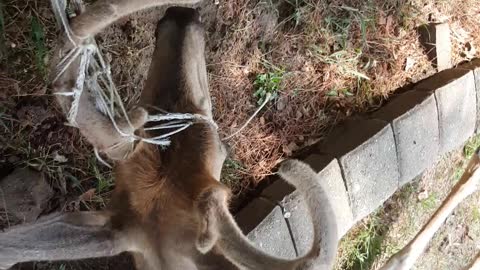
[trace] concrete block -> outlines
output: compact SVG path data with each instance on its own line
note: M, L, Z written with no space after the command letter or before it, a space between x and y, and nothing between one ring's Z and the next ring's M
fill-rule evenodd
M338 233L340 238L350 229L353 224L353 214L351 209L348 195L340 166L337 159L332 159L327 156L312 154L303 161L308 164L317 172L323 187L327 192L329 199L333 204L333 209L336 216ZM325 160L330 160L330 162L325 165Z
M247 237L253 242L255 246L269 254L283 258L289 258L291 259L296 257L296 253L288 227L280 207L276 206L272 211L265 216L261 222L259 222L257 226L247 233ZM257 203L253 202L253 206L242 209L240 214L236 216L237 220L250 215L256 216L257 214L258 199L256 199Z
M325 140L317 145L317 148L320 153L329 155L338 158L346 154L355 149L376 134L385 128L389 124L385 121L379 120L373 120L362 118L351 118L334 128L334 129Z
M448 23L439 23L433 24L423 25L418 28L420 36L420 40L426 51L428 56L433 62L434 66L440 71L451 68L452 67L451 56L451 46L450 29Z
M48 206L49 200L53 197L54 193L51 187L50 187L41 173L29 169L23 168L21 169L15 169L11 174L0 180L0 209L5 209L10 214L11 214L21 222L29 223L35 221Z
M476 125L475 132L476 134L480 133L480 59L475 59L467 63L462 65L458 67L457 68L457 69L468 70L472 70L474 74L475 81L476 97L477 106L476 107L477 112L476 119Z
M475 85L474 76L472 71L460 69L456 69L439 73L424 81L415 87L416 89L429 91L434 90L439 118L439 125L440 153L441 155L458 148L463 145L474 132L476 125L477 108Z
M400 177L399 184L402 185L409 182L435 163L438 155L440 146L437 108L434 94L428 92L414 91L409 91L398 96L372 115L373 118L380 119L391 122L393 130L396 146Z
M338 158L343 174L350 200L350 204L353 212L354 221L358 221L372 212L395 192L400 178L394 137L392 128L386 121L375 120L364 120L350 121L344 124L336 131L332 132L324 143L318 146L319 151L330 154Z
M276 204L264 199L260 198L256 198L238 212L235 216L236 221L238 225L242 230L246 234L253 230L273 211L276 206Z
M279 177L267 187L263 190L261 196L266 198L273 202L278 202L282 201L285 197L291 194L295 191L295 188L291 185Z
M313 226L311 216L305 201L301 195L298 191L294 191L293 193L285 197L280 203L282 205L284 212L284 216L290 227L291 234L299 255L302 256L306 254L311 247L313 242Z
M310 165L314 171L318 173L320 181L324 184L323 186L327 192L337 219L339 239L350 229L353 224L353 217L348 196L340 167L337 160L327 155L322 155L314 154L307 157L304 162ZM261 196L275 202L279 203L290 216L289 220L295 241L297 246L301 246L309 247L309 242L305 243L304 239L309 240L313 234L310 220L306 205L302 197L291 185L281 179L279 179L274 182L262 192ZM305 229L298 231L297 227Z
M342 177L340 167L336 159L334 159L323 168L314 167L325 160L324 156L316 155L311 155L304 161L308 164L310 164L313 169L317 171L323 188L326 190L337 220L337 230L339 239L350 229L353 224L353 215L349 204L349 200ZM305 255L311 247L313 239L313 228L311 216L304 199L298 191L295 191L284 197L279 202L282 206L284 211L284 215L287 219L299 256ZM276 182L286 182L279 180Z

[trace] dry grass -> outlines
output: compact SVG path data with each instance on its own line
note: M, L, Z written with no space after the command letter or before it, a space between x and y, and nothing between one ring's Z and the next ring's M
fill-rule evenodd
M456 64L465 60L464 51L465 43L478 44L478 38L475 34L478 27L475 23L479 18L478 12L465 7L474 6L474 1L335 1L327 3L320 1L282 1L278 2L237 0L221 3L216 13L216 20L207 17L209 40L209 64L210 80L216 108L216 117L224 134L231 134L256 108L254 80L260 74L267 74L278 69L284 70L284 74L277 99L242 134L231 141L234 151L233 158L243 165L242 178L257 182L270 173L277 163L297 149L308 145L325 135L331 126L354 113L360 113L376 110L392 91L406 84L415 82L435 72L418 39L416 27L427 22L448 20L453 26L455 34L464 31L471 34L471 38L453 39L454 52L453 59ZM409 70L405 70L407 57L415 63Z
M228 135L237 130L257 108L255 80L259 75L274 73L281 69L281 78L276 91L278 95L242 133L229 141L233 154L226 164L223 180L237 191L256 183L271 173L276 164L299 148L309 145L326 135L331 127L349 115L376 110L397 87L417 81L435 72L417 38L416 27L427 22L448 21L452 26L453 60L455 64L468 58L464 51L467 45L480 47L479 6L476 0L410 0L361 0L341 0L325 1L303 0L267 0L263 1L233 0L220 2L218 6L209 1L202 10L207 32L207 61L216 120L219 124L222 135ZM64 208L101 208L108 199L112 179L110 173L95 161L90 148L75 129L64 126L64 119L46 86L45 75L49 60L48 52L56 42L56 29L48 1L20 0L4 0L0 5L0 167L30 166L47 172L60 198L57 207ZM99 39L113 68L114 78L128 104L133 105L140 94L151 57L155 25L162 12L157 10L144 12L123 20L101 35ZM341 268L347 268L350 258L363 258L374 267L390 253L404 243L395 242L403 232L400 225L384 232L385 224L391 224L387 214L379 213L378 219L366 220L363 226L351 235L352 239L361 239L350 245L358 254L350 255L348 246L344 246L342 253L347 260L339 263ZM409 208L407 203L415 199L416 189L393 199L396 209L403 208L416 212L418 208ZM441 185L431 189L432 198L418 204L427 210L437 204L447 189L434 190ZM458 216L467 217L465 224L477 224L480 214L472 208L462 208L465 213ZM381 247L382 255L366 247L379 241L385 237ZM428 253L421 265L428 265L438 254ZM79 201L77 197L92 189L96 191L93 196L82 196L86 201ZM55 160L55 152L68 158L66 163ZM405 70L407 59L413 60L414 64L409 70ZM446 257L455 245L446 246ZM391 219L405 214L391 212ZM370 252L366 258L364 251Z
M463 1L341 0L329 1L298 0L260 1L235 0L222 2L217 6L210 2L206 3L202 10L207 34L207 61L216 118L223 136L235 132L257 108L255 79L262 75L281 71L277 91L278 95L242 133L229 141L232 148L231 166L224 171L224 180L237 191L256 183L271 173L273 168L283 159L292 155L297 149L310 145L325 136L336 123L353 114L375 110L396 88L425 77L435 71L417 39L416 27L430 21L449 21L453 27L454 63L465 60L464 49L466 42L478 47L480 38L477 34L479 14L474 0ZM2 111L0 152L9 166L8 158L23 160L45 156L50 159L56 150L70 160L60 167L81 183L88 183L74 193L81 193L96 185L93 180L96 176L92 160L91 149L81 138L76 130L63 126L64 120L46 86L45 77L49 59L48 52L56 42L55 26L48 2L28 0L6 0L2 6L0 15L0 100ZM144 12L123 20L101 35L99 39L112 66L115 80L127 103L131 105L136 102L143 86L153 48L155 23L162 14L162 10ZM416 63L405 72L407 57ZM100 174L109 174L106 170L99 168ZM55 178L65 178L63 173Z
M342 240L337 261L336 269L379 269L391 256L402 248L414 237L443 201L461 176L467 163L473 152L480 144L480 136L477 135L468 142L463 151L456 151L443 158L433 167L426 171L421 178L406 185L394 194L378 211L356 225ZM419 259L415 265L414 269L463 269L472 259L478 251L478 242L480 238L480 211L480 198L477 191L463 202L459 206L435 235L426 251Z

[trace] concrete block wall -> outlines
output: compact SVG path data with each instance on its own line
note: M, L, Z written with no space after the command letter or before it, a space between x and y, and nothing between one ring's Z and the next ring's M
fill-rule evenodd
M424 170L432 166L442 155L459 148L473 135L480 130L480 58L452 69L444 70L416 84L411 90L395 95L381 108L370 115L349 119L334 129L328 137L316 146L312 154L303 160L316 171L333 204L338 226L339 237L343 236L354 224L374 211L380 206L399 188L422 174ZM237 220L247 236L268 253L287 258L304 255L311 245L313 230L305 203L297 191L279 178L263 191L261 195L238 213Z

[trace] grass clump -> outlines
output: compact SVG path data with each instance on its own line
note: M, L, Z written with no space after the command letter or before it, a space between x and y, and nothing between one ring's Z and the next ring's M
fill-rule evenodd
M480 147L480 135L475 135L477 136L472 137L466 144L464 148L464 153L463 153L466 158L469 159L472 157L478 147Z
M33 45L33 49L35 60L35 62L37 69L43 78L46 74L46 65L45 60L48 51L46 45L45 32L43 27L38 18L34 16L31 20L31 40Z
M240 191L243 187L241 186L242 184L242 179L245 168L240 162L236 160L231 158L227 158L224 163L224 166L222 167L221 178L221 182L232 188L233 191L236 192Z
M339 269L352 270L365 270L370 268L376 257L380 255L382 251L382 247L383 235L386 230L386 226L381 221L378 215L374 215L359 228L358 232L342 241L342 252L343 254Z
M263 104L269 93L272 99L278 97L278 91L280 90L280 86L283 80L284 74L283 70L277 70L275 71L259 74L257 75L254 82L255 91L254 93L254 97L257 98L257 105Z
M5 24L4 13L3 11L4 7L2 2L0 2L0 59L2 59L6 58L3 56L6 54L5 35ZM3 60L0 60L1 61Z
M433 192L434 193L429 194L427 198L421 201L421 205L422 209L426 211L430 211L436 209L439 200L438 196L439 198L438 194Z

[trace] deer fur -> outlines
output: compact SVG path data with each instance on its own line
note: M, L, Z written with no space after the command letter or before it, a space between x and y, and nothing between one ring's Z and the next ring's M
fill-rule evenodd
M279 169L280 176L298 189L305 198L314 227L313 244L305 256L291 260L273 257L254 247L238 227L228 209L230 195L228 189L218 181L226 152L215 128L207 123L199 123L180 133L173 136L171 147L164 149L142 142L137 143L129 142L119 135L105 116L98 112L86 95L81 98L77 123L80 131L90 143L116 161L114 169L116 184L109 206L106 211L56 214L42 218L35 223L14 227L0 234L0 269L7 269L17 263L35 260L69 260L116 255L126 251L132 253L138 270L217 269L284 270L331 269L337 248L337 235L334 215L322 181L308 165L292 160L284 162ZM159 23L155 50L145 88L142 93L140 106L130 112L134 131L125 123L120 123L121 129L155 137L155 132L144 132L147 109L158 108L172 112L197 113L212 118L212 106L208 89L204 51L204 34L196 13L193 9L171 8ZM480 176L480 154L477 150L465 173L442 205L411 243L390 259L383 269L409 269L451 211L478 188ZM196 4L197 0L110 0L100 0L72 21L72 28L78 42L91 36L121 17L135 11L157 5L170 4ZM54 91L69 92L75 80L75 67L64 73L53 86ZM60 96L57 100L66 113L72 98ZM478 269L480 255L466 269ZM123 145L120 149L112 149L112 145ZM134 149L130 154L125 156L126 149ZM63 50L73 45L64 43Z
M115 161L114 171L116 186L107 210L98 212L70 213L46 217L33 224L14 227L0 234L0 268L6 269L16 263L35 260L66 260L110 256L126 251L133 253L137 268L146 270L209 269L330 269L336 253L337 237L334 215L321 181L310 167L298 161L287 161L279 168L280 175L299 190L306 197L314 227L314 243L310 251L304 257L288 260L271 256L253 246L238 227L228 208L230 193L227 187L219 182L221 168L226 156L225 148L219 137L216 128L207 123L200 122L173 136L171 146L165 149L142 142L132 145L133 151L125 158L119 158L118 153L104 152ZM194 9L170 8L159 24L157 30L157 39L148 78L138 108L132 112L136 132L146 136L155 136L158 131L143 132L145 114L144 108L153 112L158 108L172 112L202 114L207 117L212 118L212 106L209 93L204 53L205 41L198 14ZM76 35L87 36L98 31L115 20L108 16L115 18L162 1L117 1L109 2L100 0L73 22ZM79 129L89 142L99 149L107 149L112 144L122 140L103 115L97 112L91 102L85 97L80 104L80 113L83 117L77 119ZM74 72L66 72L53 87L55 91L64 91L73 86ZM65 109L69 100L65 97L60 97L59 102ZM92 20L99 22L99 27L93 26ZM105 7L106 11L101 11L100 7Z

